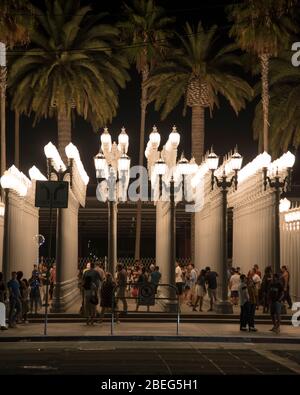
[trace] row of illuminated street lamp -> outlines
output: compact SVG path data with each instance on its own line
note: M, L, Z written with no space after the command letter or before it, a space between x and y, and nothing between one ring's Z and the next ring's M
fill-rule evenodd
M155 126L149 136L149 140L145 152L148 163L152 188L156 190L155 200L160 201L163 197L163 193L167 192L171 216L171 245L169 271L170 284L175 284L176 238L176 202L180 200L187 201L195 200L195 194L188 192L191 190L195 191L195 186L200 167L195 162L193 158L189 161L183 156L177 162L177 149L180 142L180 135L174 126L161 152L157 151L162 140L158 131ZM101 143L100 151L94 158L94 162L98 187L104 185L102 193L106 194L109 215L108 228L108 270L113 273L117 259L117 201L127 201L127 192L130 176L130 159L127 154L129 145L129 137L124 127L118 137L118 144L113 141L106 127L100 138ZM222 173L220 173L219 158L214 152L210 152L205 159L205 171L211 171L211 188L213 189L215 185L221 190L223 206L223 257L222 274L223 282L222 297L223 301L227 302L227 286L225 290L227 279L227 197L228 191L231 187L238 188L238 173L241 168L243 159L236 149L235 151L221 168ZM280 267L279 218L279 206L281 193L291 186L291 172L295 159L294 155L288 153L284 155L278 161L272 162L275 169L271 175L268 166L270 162L270 157L266 152L257 157L254 161L243 168L240 175L242 178L247 176L247 172L253 172L259 168L263 168L263 183L264 189L268 186L275 190L276 195L275 208L276 249L275 254L275 268L277 272ZM74 161L84 185L88 184L88 177L81 162L77 148L71 142L66 148L66 154L69 160L68 167L63 163L55 146L49 143L45 148L48 166L48 179L55 175L57 180L62 180L67 174L72 187L72 170ZM1 179L1 185L5 190L14 189L23 197L26 192L30 182L25 175L5 172ZM30 172L30 178L42 180L46 178L34 166ZM283 168L288 169L288 175L284 178L279 176ZM263 163L266 163L262 167L258 167Z

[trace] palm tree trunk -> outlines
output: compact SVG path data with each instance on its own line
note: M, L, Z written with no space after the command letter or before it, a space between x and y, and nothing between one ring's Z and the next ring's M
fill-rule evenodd
M192 154L195 158L197 164L199 165L202 161L202 157L204 153L204 136L205 128L204 130L205 122L205 111L204 107L200 105L192 106Z
M141 103L141 112L140 135L139 158L139 165L143 167L144 159L144 148L145 130L145 126L147 103L148 99L147 96L148 90L145 86L145 81L146 83L149 73L149 69L147 65L142 72L142 83L141 90L142 88ZM136 227L135 250L135 260L140 260L140 256L141 232L142 208L142 201L138 199L137 206Z
M268 79L269 69L269 55L267 54L262 54L261 56L260 54L261 68L262 91L263 118L263 151L264 151L268 152L269 148L269 140L268 136L269 126L269 83Z
M202 159L204 152L204 144L205 122L205 107L198 105L192 107L192 154L195 158L197 164L200 165L202 161ZM192 214L191 219L191 259L192 263L196 264L195 259L195 214Z
M71 118L70 114L68 115L66 110L64 109L65 110L60 110L58 113L58 150L61 157L64 162L67 163L67 158L65 152L65 148L71 141Z
M19 114L18 110L15 110L15 150L14 155L15 153L15 160L14 160L16 168L20 168L20 130L19 125L20 127L19 120Z
M1 111L0 109L1 125L1 177L6 169L6 67L0 67L0 102Z

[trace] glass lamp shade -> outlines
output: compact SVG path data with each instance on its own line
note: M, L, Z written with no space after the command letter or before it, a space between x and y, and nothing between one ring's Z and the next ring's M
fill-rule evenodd
M169 136L169 140L172 145L177 147L179 145L180 141L180 135L177 131L177 130L176 126L173 126L172 131Z
M107 163L104 155L100 151L94 158L94 164L96 171L100 171L98 172L104 171L107 165Z
M154 169L154 173L159 176L160 175L162 176L166 174L167 170L167 166L164 160L163 159L159 159L159 160L155 162Z
M101 144L105 146L105 145L107 146L108 145L110 150L112 143L111 137L109 133L107 128L104 128L104 132L102 133L100 138L101 140Z
M118 144L123 147L127 147L129 144L129 137L127 133L126 132L125 128L123 127L121 130L121 132L118 137Z
M32 166L29 170L29 175L31 180L37 180L44 181L48 179L40 172L40 171L36 166Z
M190 161L189 165L190 167L190 174L195 174L197 171L198 170L198 166L196 162L194 156Z
M53 161L53 165L56 170L56 171L63 170L63 171L67 169L66 168L62 160L56 147L50 142L44 147L44 151L47 158L52 160Z
M243 158L238 152L236 152L232 155L231 160L231 166L232 170L237 171L241 169Z
M280 200L279 211L281 212L285 212L289 210L291 205L291 201L286 198Z
M130 158L124 153L118 160L118 171L121 172L125 171L129 171L130 167Z
M79 152L76 146L70 142L65 148L65 152L68 158L71 159L79 160L80 158Z
M154 126L152 131L149 136L149 140L152 146L156 147L157 148L159 147L161 139L161 137L158 131L156 126Z
M3 189L15 189L16 187L16 178L7 171L5 171L3 176L1 178L1 185Z
M284 154L283 159L284 166L287 168L292 168L294 166L295 160L295 155L293 155L289 150L288 152Z
M190 168L189 161L182 155L181 159L180 160L177 165L178 171L180 175L186 175L191 174L190 172Z
M208 155L207 159L209 170L216 170L218 168L219 158L214 152L212 152Z

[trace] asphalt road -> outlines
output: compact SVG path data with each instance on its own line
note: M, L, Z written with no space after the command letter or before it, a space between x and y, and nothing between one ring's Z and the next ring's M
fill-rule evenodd
M39 343L6 343L0 345L0 375L153 375L293 375L300 374L300 347L282 345L267 349L263 346L245 345L208 345L196 343L191 344L187 343L183 344L174 343L164 344L157 343L149 344L142 343L138 344L127 342L127 344L82 342L64 342L59 344Z

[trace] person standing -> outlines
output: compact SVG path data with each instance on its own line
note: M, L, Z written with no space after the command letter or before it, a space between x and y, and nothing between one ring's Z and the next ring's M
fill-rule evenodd
M229 282L229 287L231 294L231 300L233 305L238 305L239 293L240 280L240 276L236 270L234 270L234 272L231 276Z
M203 300L206 293L206 284L205 286L206 280L206 273L204 269L202 269L197 279L195 289L195 294L196 298L195 302L193 306L193 311L197 311L196 309L198 301L199 301L200 306L199 307L199 312L203 312L202 311Z
M127 273L125 268L124 268L122 264L118 263L120 264L117 264L117 274L116 283L117 287L116 292L116 307L117 305L119 300L121 300L123 305L123 313L125 313L126 314L128 310L128 306L126 298L127 277Z
M86 324L89 325L93 325L96 314L96 307L98 303L97 296L97 287L95 283L93 281L92 276L86 276L85 280L83 284L84 292L84 312L86 316L87 320Z
M111 311L112 307L114 290L116 285L111 274L112 273L106 273L106 276L102 284L100 291L100 298L101 296L100 303L101 310L100 315L100 323L103 321L104 315L107 312ZM117 320L118 322L118 317Z
M249 296L247 282L246 276L243 273L240 277L239 293L240 307L241 308L240 315L240 330L243 331L247 331L247 325L249 322Z
M183 288L184 284L183 279L183 272L181 267L179 264L179 262L176 262L175 277L175 283L180 305L182 302Z
M273 279L272 276L272 270L271 266L267 266L265 269L264 275L262 280L261 289L261 294L263 309L263 313L268 313L269 311L269 302L268 297L269 293L270 285L271 284Z
M38 306L40 302L40 288L41 284L40 283L40 279L38 271L33 270L35 271L32 272L32 276L30 280L29 279L30 291L30 312L33 313L33 306L34 304L35 314L37 314Z
M287 301L290 310L292 307L292 301L290 295L290 284L289 286L290 280L290 275L287 269L287 266L282 266L281 271L282 274L281 277L283 281L284 295L283 302Z
M258 290L255 283L253 279L250 275L247 280L248 293L249 297L248 313L248 317L249 331L256 332L257 330L255 327L255 316L256 308L258 301Z
M208 311L209 312L213 311L213 304L216 302L217 298L217 278L218 274L214 271L211 271L210 267L206 267L206 282L208 285L208 295L210 299L210 307Z
M158 266L155 266L155 268L153 272L151 272L150 277L150 281L153 285L155 290L155 294L157 294L157 290L158 286L159 283L161 278L161 274Z
M0 272L0 304L3 304L1 305L0 306L0 329L3 330L7 330L6 321L6 288L5 283L3 279L3 274L4 273ZM1 313L1 309L2 311L2 316Z
M14 270L11 275L11 279L8 283L7 286L9 293L9 327L12 328L16 327L16 320L19 315L21 311L21 299L20 286L18 281L17 280L17 274Z
M273 279L270 285L268 298L269 298L271 316L272 320L273 326L271 330L272 331L277 334L281 333L280 332L281 309L281 303L284 297L284 289L280 281L279 276L276 272L275 274L274 272Z

